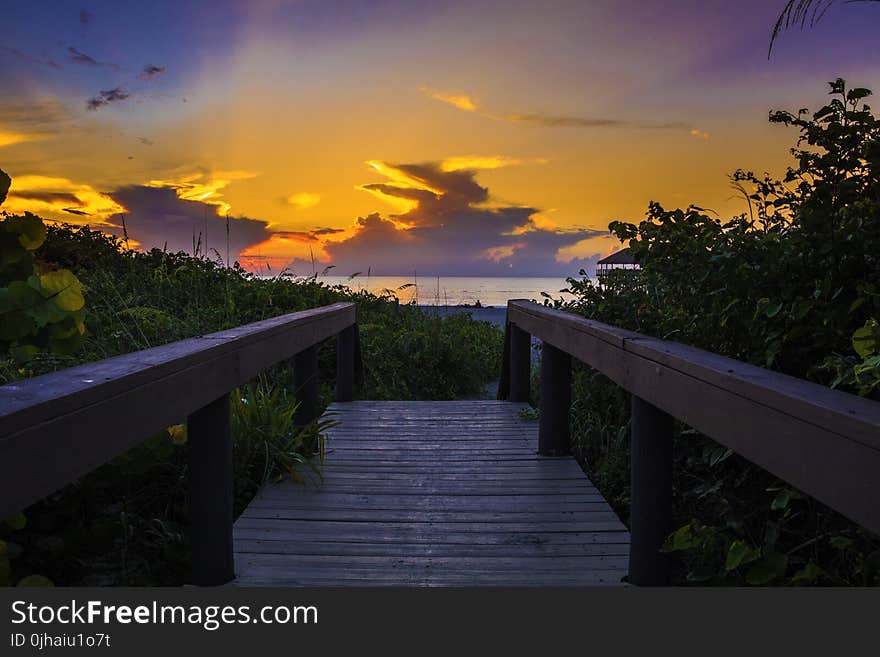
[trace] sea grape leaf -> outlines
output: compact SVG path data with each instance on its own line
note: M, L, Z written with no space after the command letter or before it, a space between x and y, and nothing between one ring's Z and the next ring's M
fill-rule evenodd
M12 309L25 310L35 306L44 302L42 295L25 281L13 281L8 287L9 301Z
M20 364L26 363L33 359L39 351L39 348L33 345L26 344L24 345L16 345L10 349L10 353L15 361Z
M24 215L12 217L6 220L7 230L17 234L19 243L28 251L34 251L42 245L47 236L47 229L40 217L29 213Z
M56 270L41 275L40 280L44 296L52 298L57 306L63 310L74 311L81 309L84 305L84 299L80 282L69 270Z
M857 88L850 89L847 93L847 101L854 102L860 100L871 95L872 91L866 88L857 87Z
M803 568L792 576L791 583L796 585L799 584L807 585L815 583L819 578L823 571L813 562L808 562Z
M859 356L863 358L867 358L878 352L878 336L880 336L880 326L876 319L869 319L865 324L854 332L852 336L852 344L854 349Z
M755 561L759 557L759 553L744 542L739 540L732 542L728 550L725 566L726 570L730 571L735 569L742 565Z

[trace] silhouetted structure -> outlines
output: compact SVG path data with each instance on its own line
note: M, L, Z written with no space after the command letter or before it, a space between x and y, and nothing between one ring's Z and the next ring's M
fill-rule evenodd
M598 261L596 265L596 276L600 283L612 270L638 270L639 266L628 248L624 248Z

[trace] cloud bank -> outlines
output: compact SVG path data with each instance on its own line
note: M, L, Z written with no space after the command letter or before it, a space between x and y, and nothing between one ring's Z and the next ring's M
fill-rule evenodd
M584 228L560 229L534 207L499 204L477 179L478 168L459 168L466 161L492 168L517 160L492 157L472 157L413 164L368 163L385 181L362 184L360 188L403 208L399 213L373 212L359 218L350 226L282 230L263 219L230 216L222 192L230 182L255 176L251 171L226 171L194 173L180 178L123 186L106 193L65 179L30 176L16 178L9 201L11 211L28 210L77 223L84 223L121 237L124 225L131 247L158 248L238 262L256 271L289 269L301 276L334 265L336 273L345 275L368 270L379 275L466 276L568 276L582 269L592 272L596 260L617 245L606 231Z
M192 254L194 243L198 245L199 254L215 259L218 255L225 261L227 256L226 218L217 214L217 206L199 201L188 200L180 197L175 189L168 187L156 187L141 185L132 185L119 188L108 194L111 199L125 209L125 225L128 235L147 249L157 247L173 252L182 251ZM228 251L230 262L239 261L241 252L249 247L269 239L268 222L247 217L235 217L229 216L229 227ZM117 230L111 231L118 235L122 225L121 218L117 216L110 220Z
M601 252L609 249L604 243L608 232L589 229L559 230L539 227L535 222L536 207L492 206L489 190L477 182L475 169L449 169L440 162L413 164L394 164L371 162L372 167L386 177L388 182L363 184L360 189L409 205L409 209L399 214L385 216L375 212L359 218L343 239L328 238L318 259L320 265L333 264L340 275L369 270L378 275L420 274L450 276L560 276L576 274L579 268L591 268ZM564 258L560 252L579 245L587 246L589 240L598 240L595 252L579 257ZM309 273L316 264L301 257L290 264L295 273ZM261 251L259 246L248 253Z

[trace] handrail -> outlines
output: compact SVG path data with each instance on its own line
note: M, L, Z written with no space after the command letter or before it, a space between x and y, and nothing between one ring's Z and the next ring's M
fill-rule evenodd
M299 406L294 423L304 426L317 415L317 344L337 335L337 400L352 399L357 351L356 306L352 303L337 303L103 360L0 386L0 518L8 516L51 493L168 426L187 418L190 455L190 503L192 520L194 584L219 584L232 580L232 447L229 423L229 392L270 366L292 358Z
M636 583L661 583L666 571L659 548L669 531L672 417L679 419L870 530L880 533L880 403L685 345L657 339L522 300L508 302L505 354L499 397L520 401L528 400L531 335L543 341L539 450L547 455L568 450L568 419L570 387L570 356L603 373L633 396L630 580Z

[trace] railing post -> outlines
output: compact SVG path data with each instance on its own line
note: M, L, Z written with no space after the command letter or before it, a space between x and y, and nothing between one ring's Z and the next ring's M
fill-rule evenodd
M187 434L189 465L189 506L191 541L192 583L201 586L222 585L234 579L233 544L232 532L233 518L233 452L230 425L230 410L229 393L189 415L187 423Z
M298 405L294 418L294 427L305 427L318 417L318 355L316 344L304 350L294 356L293 363L294 392Z
M541 455L558 456L569 453L569 415L571 403L571 356L544 341L542 348L540 379L540 410L538 450Z
M336 387L336 401L344 402L353 400L354 395L357 325L351 325L337 335L337 344L336 348L337 362Z
M530 395L531 357L531 336L513 323L509 323L509 382L508 399L513 402L528 402Z
M634 395L631 399L631 517L630 521L631 539L629 567L629 583L648 587L668 584L668 559L660 550L671 529L673 442L673 417L640 398Z

